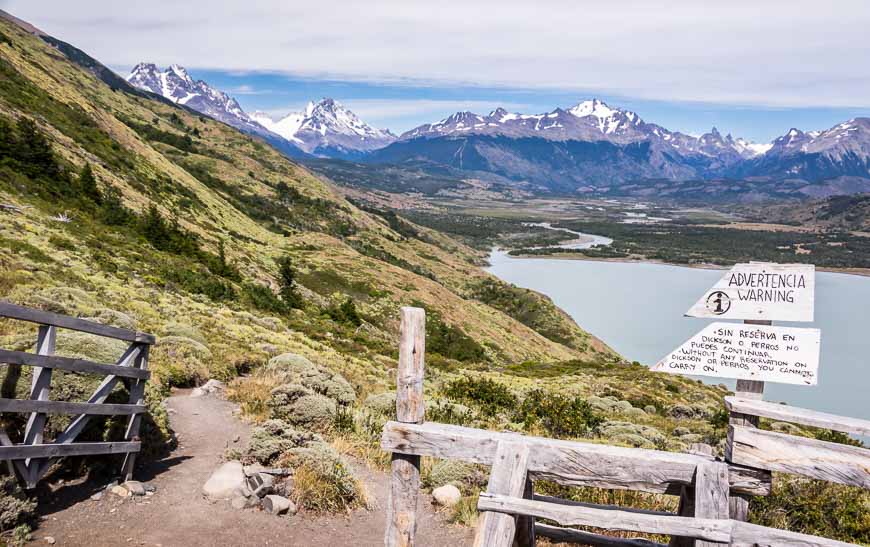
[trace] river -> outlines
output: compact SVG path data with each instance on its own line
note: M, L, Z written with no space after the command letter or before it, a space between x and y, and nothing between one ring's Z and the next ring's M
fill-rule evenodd
M683 313L722 275L722 271L649 263L536 258L514 258L499 250L493 250L488 271L508 282L546 294L582 327L604 341L629 360L651 365L681 344L707 324L708 320L683 317ZM807 386L766 383L765 399L870 420L870 328L870 278L838 273L816 272L816 306L814 323L775 323L785 325L818 327L822 332L821 355L818 386ZM702 378L711 383L725 383L733 387L734 382L716 378ZM585 246L603 243L586 240Z

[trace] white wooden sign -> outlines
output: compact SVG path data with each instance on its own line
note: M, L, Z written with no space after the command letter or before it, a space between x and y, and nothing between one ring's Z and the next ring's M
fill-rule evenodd
M672 373L721 377L806 385L816 385L820 350L820 329L782 327L716 322L709 325L655 365L652 370Z
M794 321L814 321L815 266L800 264L780 264L753 262L744 264L737 264L727 273L686 312L686 316L707 318Z

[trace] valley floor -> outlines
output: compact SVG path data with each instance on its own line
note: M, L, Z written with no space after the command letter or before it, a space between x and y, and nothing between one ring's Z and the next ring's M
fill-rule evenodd
M276 517L254 509L235 510L228 501L212 503L204 499L201 493L202 486L220 462L226 448L245 448L251 427L234 417L235 405L214 396L191 397L185 392L180 392L168 400L173 428L179 439L178 447L167 457L136 471L135 479L156 486L156 493L149 497L122 498L105 492L100 500L94 501L89 497L106 486L92 482L63 486L52 493L43 490L39 500L40 521L32 536L34 545L45 545L48 537L54 538L56 545L83 546L103 545L192 546L259 546L268 545L301 546L316 545L365 547L383 545L385 511L389 490L389 475L357 465L355 471L365 485L371 508L356 510L347 515L316 516L302 513L289 517ZM461 545L470 543L474 529L448 524L442 514L435 512L428 496L419 498L418 543L425 546Z

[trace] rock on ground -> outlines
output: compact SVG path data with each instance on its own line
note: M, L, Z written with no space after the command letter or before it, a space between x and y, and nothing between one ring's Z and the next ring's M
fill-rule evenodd
M433 490L432 494L435 502L446 507L451 507L457 504L461 498L461 493L457 487L451 484L448 484Z
M204 495L212 499L231 499L236 491L242 489L245 485L246 478L244 473L242 464L237 461L230 461L224 463L213 472L203 487L202 491Z
M295 513L295 505L289 499L276 495L267 495L262 502L262 506L265 511L271 514L282 514L290 511L292 506L292 512Z

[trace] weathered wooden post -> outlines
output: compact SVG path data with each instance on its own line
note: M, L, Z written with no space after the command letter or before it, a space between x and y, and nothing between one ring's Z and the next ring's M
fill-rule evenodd
M529 447L525 444L502 441L498 445L490 476L487 490L488 494L498 494L513 497L522 497L527 483L527 472L529 453ZM474 547L510 547L514 542L517 532L517 517L510 514L486 511L481 514L481 519L478 525L474 542ZM528 533L527 520L522 531L524 535ZM523 537L522 542L530 541L528 537Z
M764 381L748 380L742 380L738 379L736 383L735 395L740 398L758 400L762 400L765 385ZM749 506L749 496L736 495L731 497L729 501L730 507L729 514L730 518L744 522L748 520ZM757 428L759 424L759 417L732 412L729 416L729 426L738 425ZM729 428L729 434L726 445L726 460L731 461L731 455L732 441ZM772 325L772 320L744 320L744 324Z
M397 421L407 423L422 423L424 419L424 399L423 390L425 339L425 310L408 306L400 309L401 316L399 356L397 374L397 390L396 399ZM420 456L393 453L391 467L391 489L388 504L387 523L384 542L387 547L409 547L415 544L417 500L420 482Z

